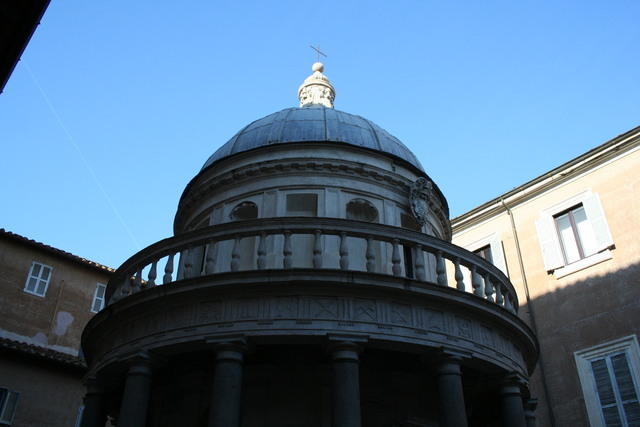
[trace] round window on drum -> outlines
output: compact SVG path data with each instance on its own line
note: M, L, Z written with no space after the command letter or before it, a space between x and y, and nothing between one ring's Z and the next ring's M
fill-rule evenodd
M232 210L229 216L231 220L236 221L241 220L245 220L254 219L258 218L258 209L256 204L252 202L248 201L244 201L235 206Z
M371 202L361 198L357 198L351 200L346 207L346 215L347 219L357 220L361 221L372 222L378 222L379 218L378 211Z

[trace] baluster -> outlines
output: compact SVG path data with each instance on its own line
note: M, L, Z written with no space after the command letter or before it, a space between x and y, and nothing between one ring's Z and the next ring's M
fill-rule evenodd
M375 272L376 260L374 246L373 237L368 235L366 243L367 244L366 249L366 268L368 272Z
M214 252L216 247L216 242L211 242L213 243L208 244L206 248L205 270L205 274L209 275L215 273L215 267L216 269Z
M495 290L496 288L496 294L495 301L497 305L502 306L503 306L504 302L503 294L502 291L503 287L501 283L498 282L496 285Z
M424 253L421 245L416 245L415 249L416 261L415 260L416 278L420 281L426 281L425 267L424 258Z
M493 284L491 279L491 275L487 272L484 277L485 289L485 296L488 301L495 302L493 295L495 291L494 290Z
M455 273L454 277L456 282L456 288L459 290L464 291L465 289L465 283L464 285L462 270L461 272L460 260L459 258L455 258Z
M183 253L182 258L183 256L183 266L184 270L183 277L186 279L190 278L192 274L192 264L190 254L190 248L186 248Z
M401 276L402 271L401 264L400 266L401 261L399 245L399 240L394 238L392 245L393 245L392 258L392 271L394 276Z
M437 284L441 286L448 286L447 282L446 271L445 261L441 251L437 251L436 256L436 266L437 280Z
M510 292L508 291L506 292L505 293L505 308L511 312L515 314L516 312L513 302L514 295Z
M323 261L322 256L322 247L321 245L322 235L320 230L315 230L314 235L313 258L313 267L317 269L322 268Z
M283 265L284 269L292 269L292 252L291 235L291 231L285 231L284 234L283 257L284 255L283 261Z
M241 238L240 237L236 237L234 241L232 252L232 257L230 267L231 271L238 271L240 266L240 242Z
M340 257L340 266L342 270L349 270L349 254L347 242L347 237L345 232L340 232L340 247L339 251Z
M121 290L122 295L125 296L130 295L134 293L132 281L131 283L131 275L127 273L125 276L124 282L123 282Z
M171 282L172 280L173 267L174 261L174 254L170 254L167 260L167 263L164 270L165 273L163 277L163 284L167 284Z
M134 277L134 286L136 291L140 291L142 288L142 268L139 268L136 273Z
M260 234L257 255L258 253L257 264L257 269L261 270L265 269L266 265L266 232L261 232Z
M147 287L152 287L156 285L155 280L157 276L157 261L154 261L152 264L150 269L148 275Z
M471 278L473 291L474 295L482 297L483 293L481 277L477 270L477 266L472 264L471 269Z

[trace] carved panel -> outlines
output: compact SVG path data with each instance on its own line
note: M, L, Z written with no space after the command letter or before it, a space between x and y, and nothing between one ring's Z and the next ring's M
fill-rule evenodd
M319 318L338 319L338 303L337 298L331 297L318 297L310 300L310 317L315 318Z
M473 341L473 323L468 319L456 316L456 333L459 337L468 339Z
M272 317L277 319L282 318L293 318L297 317L298 313L298 297L277 297L270 301L270 310Z
M355 299L354 304L355 311L354 316L354 320L363 321L367 321L376 322L378 319L377 309L375 300L367 299Z
M391 322L396 324L407 325L412 325L411 306L405 304L391 303Z

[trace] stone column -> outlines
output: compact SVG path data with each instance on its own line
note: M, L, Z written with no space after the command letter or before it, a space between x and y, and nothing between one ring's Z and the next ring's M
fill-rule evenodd
M467 427L467 420L463 389L462 380L462 375L460 365L460 357L448 356L441 359L438 364L436 372L439 400L439 409L441 425L445 427Z
M523 380L516 375L513 374L506 377L503 381L500 388L500 400L502 425L506 427L526 427L525 415L523 405L521 387Z
M333 380L332 389L332 399L333 403L332 412L332 427L361 427L360 397L359 378L359 348L356 344L346 341L342 342L337 342L330 347L332 359Z
M146 353L140 353L131 359L129 368L126 379L122 402L118 419L118 427L142 427L146 425L146 421L150 396L152 373L150 356Z
M104 390L95 376L90 376L85 379L85 386L87 390L83 400L84 408L82 412L82 419L80 427L104 427L106 420L106 415L104 397Z
M536 423L536 417L535 413L538 403L538 399L532 398L526 401L524 407L524 411L526 423L526 427L535 427Z
M240 423L241 407L241 397L243 366L243 359L246 346L242 343L221 343L216 346L215 362L212 397L209 418L209 427L239 427Z

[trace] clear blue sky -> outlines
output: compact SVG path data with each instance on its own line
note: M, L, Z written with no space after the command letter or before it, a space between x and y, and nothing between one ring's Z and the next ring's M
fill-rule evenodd
M318 43L327 54L325 73L337 88L336 108L367 117L401 139L414 152L449 200L452 218L640 124L640 1L521 1L469 2L397 1L187 1L103 1L53 0L0 99L0 197L0 227L114 267L138 250L172 233L172 223L180 193L211 153L251 120L297 104L296 91L316 58L308 45Z

